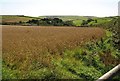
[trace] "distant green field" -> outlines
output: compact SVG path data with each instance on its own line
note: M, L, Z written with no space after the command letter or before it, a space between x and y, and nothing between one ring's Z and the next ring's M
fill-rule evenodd
M112 21L114 17L101 17L103 18L95 17L91 17L91 19L96 20L98 22L92 21L88 23L88 26L91 26L94 25L92 26L102 24ZM86 20L90 18L82 18L84 19L81 19L73 20L74 25L77 26L81 26L81 25L83 21L83 20L88 21Z
M97 23L93 22L95 21L88 23L91 24L103 24L108 22L112 20L114 18L93 18L97 20Z

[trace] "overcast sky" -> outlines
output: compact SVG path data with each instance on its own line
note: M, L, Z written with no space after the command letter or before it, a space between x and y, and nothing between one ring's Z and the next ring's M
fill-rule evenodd
M71 15L88 16L96 16L100 17L109 16L117 16L118 14L118 1L120 0L0 0L0 7L1 5L0 15L18 15L35 16L52 15Z

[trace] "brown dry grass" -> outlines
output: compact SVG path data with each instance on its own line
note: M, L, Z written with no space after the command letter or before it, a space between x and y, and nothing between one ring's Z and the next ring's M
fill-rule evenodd
M2 22L7 23L12 23L21 21L25 22L34 18L26 17L13 16L1 16L2 18Z
M85 42L93 39L95 40L101 38L105 33L103 29L99 28L91 28L83 27L85 28L67 27L37 27L29 26L31 27L25 26L3 26L3 30L2 32L3 36L2 41L3 39L3 59L10 67L17 66L16 68L22 69L25 68L30 68L30 66L29 65L33 63L33 59L34 59L34 63L39 61L42 65L47 66L49 66L49 64L51 60L53 57L53 55L58 54L57 57L59 57L65 49L71 49L76 47L79 46ZM49 53L51 54L48 54Z

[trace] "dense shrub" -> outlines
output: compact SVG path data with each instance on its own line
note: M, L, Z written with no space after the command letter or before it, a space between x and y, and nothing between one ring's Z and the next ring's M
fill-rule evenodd
M111 21L107 22L108 23L99 24L96 26L103 27L105 29L106 29L112 32L113 33L112 38L113 42L115 47L120 50L120 17L119 16L117 17L113 17Z
M40 20L34 19L30 20L26 23L28 23L32 25L34 25L32 24L36 25L34 24L39 25L52 26L63 26L64 24L64 23L61 19L57 18L44 18Z

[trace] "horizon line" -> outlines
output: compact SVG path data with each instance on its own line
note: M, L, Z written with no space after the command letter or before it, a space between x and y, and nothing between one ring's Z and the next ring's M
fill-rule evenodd
M17 14L19 15L15 14L9 14L11 15L5 14L3 14L5 15L0 14L0 16L25 16L34 17L47 16L77 16L90 17L114 17L112 16L95 16L83 15L42 15L38 16L28 15L23 15ZM113 15L116 16L120 16L118 15Z

